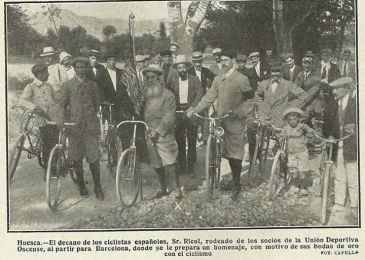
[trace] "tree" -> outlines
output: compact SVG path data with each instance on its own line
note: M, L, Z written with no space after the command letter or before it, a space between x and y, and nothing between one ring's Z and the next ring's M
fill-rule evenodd
M44 42L44 37L42 36L30 26L28 22L29 18L26 14L26 10L20 5L13 4L9 5L6 5L6 29L7 43L9 54L26 55L32 55L36 53L38 48Z
M159 28L159 32L160 38L164 39L167 38L166 27L164 22L160 22Z
M57 44L59 43L60 39L59 35L58 34L58 27L55 21L56 16L58 18L60 17L61 9L58 4L45 4L41 6L43 10L43 15L48 16L48 17L54 28L54 33L55 31L56 35L58 38Z
M204 19L210 3L210 1L194 1L189 5L186 17L184 22L182 17L181 6L181 1L169 1L168 4L169 21L169 25L170 35L171 41L179 43L180 49L180 53L190 56L193 50L194 42L194 38Z
M115 35L117 31L115 26L111 25L108 25L104 27L102 33L103 31L103 34L107 40L111 40L111 38Z

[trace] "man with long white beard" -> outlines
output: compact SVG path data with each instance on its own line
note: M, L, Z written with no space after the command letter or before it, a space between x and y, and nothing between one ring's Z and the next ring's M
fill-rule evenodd
M145 97L144 115L144 119L150 130L150 138L153 144L153 149L148 149L149 163L151 167L155 168L160 186L153 197L158 198L168 195L167 188L167 178L174 177L175 199L182 199L182 194L180 189L179 178L176 168L178 149L175 134L174 127L176 119L176 106L175 95L161 84L160 77L162 75L163 71L161 67L155 64L152 64L142 70L146 80L146 85L144 93Z

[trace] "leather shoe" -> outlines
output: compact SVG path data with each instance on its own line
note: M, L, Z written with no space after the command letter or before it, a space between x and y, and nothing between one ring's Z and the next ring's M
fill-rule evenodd
M89 195L89 193L86 187L87 186L81 186L80 188L79 186L80 195L83 197L87 198Z
M101 188L97 188L99 189L95 189L94 191L97 199L101 201L105 200L104 199L104 194Z

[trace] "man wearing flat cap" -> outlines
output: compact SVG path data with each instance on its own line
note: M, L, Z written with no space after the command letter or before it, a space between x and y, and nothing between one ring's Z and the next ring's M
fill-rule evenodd
M292 82L296 82L295 81L298 75L303 69L299 66L295 64L294 55L293 53L288 53L284 55L284 57L285 65L283 69L283 78Z
M138 79L139 85L141 86L142 90L145 82L144 76L142 72L145 67L145 55L139 55L141 54L135 56L137 57L135 58L136 62L136 74Z
M177 111L185 111L189 108L197 105L203 95L203 91L201 83L198 77L188 73L189 68L192 67L191 62L187 59L185 55L178 55L173 66L176 69L177 73L172 75L167 83L167 88L175 94L176 104ZM176 140L178 144L179 152L178 158L180 174L193 173L193 166L197 159L196 149L197 133L197 126L192 123L189 119L185 118L183 114L178 114L176 124ZM188 148L186 153L186 139Z
M252 87L255 92L256 90L259 82L266 79L270 78L270 69L268 68L261 62L260 57L260 53L256 51L251 53L250 53L248 57L249 60L252 65L252 67L247 69L246 71L246 75L249 79Z
M326 49L321 50L321 63L319 67L317 69L320 75L321 75L321 79L324 84L327 84L335 80L340 77L341 74L339 69L336 64L332 63L331 61L332 53L333 53L331 49L326 48Z
M215 61L209 68L209 70L213 72L216 76L221 74L222 72L222 66L221 57L222 49L220 48L214 48L212 52Z
M335 176L335 204L331 211L331 215L329 220L328 225L358 225L358 204L359 206L358 189L357 146L357 128L356 115L357 103L355 86L351 77L342 77L330 83L329 86L332 90L335 98L335 113L327 111L325 111L325 121L323 127L325 137L333 137L337 139L349 135L350 137L334 145L333 159L336 163Z
M192 117L194 113L199 113L203 111L213 104L217 99L217 116L220 117L227 114L232 111L233 115L223 120L222 125L225 131L224 137L224 144L225 156L229 162L233 178L233 184L232 199L235 200L238 198L241 186L240 182L240 178L242 167L242 162L244 155L244 147L246 140L245 127L245 120L248 113L253 109L250 105L248 94L252 92L252 90L248 78L235 70L233 66L233 60L236 53L223 51L221 56L222 70L225 72L220 75L215 77L211 87L201 100L196 106L189 109L187 113L187 117Z
M87 76L89 80L96 82L98 89L99 94L100 96L100 100L103 101L104 99L104 91L103 87L104 83L102 78L101 80L101 76L105 73L105 67L97 61L100 59L100 52L97 50L90 50L88 54L88 58L90 63L89 70Z
M45 162L45 166L47 165L49 156L51 150L58 141L58 131L57 127L50 125L44 125L43 127L44 118L52 120L57 120L57 112L58 108L55 101L55 92L51 85L47 81L49 76L48 69L47 65L41 63L39 64L35 64L32 68L32 72L35 78L33 82L29 84L24 88L23 92L18 101L18 105L28 110L34 111L37 117L36 123L37 122L42 140L43 161ZM44 172L44 178L46 173Z
M78 124L70 129L70 156L73 162L73 167L76 172L80 195L87 198L89 194L84 180L83 165L84 156L89 164L94 182L94 192L98 200L103 200L104 196L100 182L99 143L100 128L97 115L100 103L97 84L93 81L89 80L87 77L90 70L90 60L84 57L78 57L73 60L72 64L75 70L76 75L71 79L63 83L60 91L57 95L57 101L64 109L65 114L68 113L69 118L63 120Z
M160 52L160 55L162 59L163 79L166 84L168 77L171 72L172 56L172 52L169 50L164 50Z
M181 199L182 195L180 190L179 175L176 168L178 149L175 137L175 131L174 131L176 116L176 106L175 95L161 84L160 77L162 75L163 71L160 66L152 64L147 67L143 70L146 80L146 87L144 91L145 100L146 100L144 108L144 119L150 130L150 140L152 144L148 141L147 147L149 160L149 165L155 169L159 183L159 188L154 195L154 198L160 198L167 195L167 180L173 178L174 180L175 195L176 199Z
M178 55L178 51L180 47L178 44L179 43L174 42L171 42L170 45L170 50L172 54L172 60L174 63L177 55Z

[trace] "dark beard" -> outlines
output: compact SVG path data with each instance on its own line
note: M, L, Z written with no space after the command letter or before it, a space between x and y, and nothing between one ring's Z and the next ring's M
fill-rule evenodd
M157 97L161 94L163 86L161 84L155 83L155 84L147 86L146 87L145 92L144 90L144 95L146 99L152 99Z

